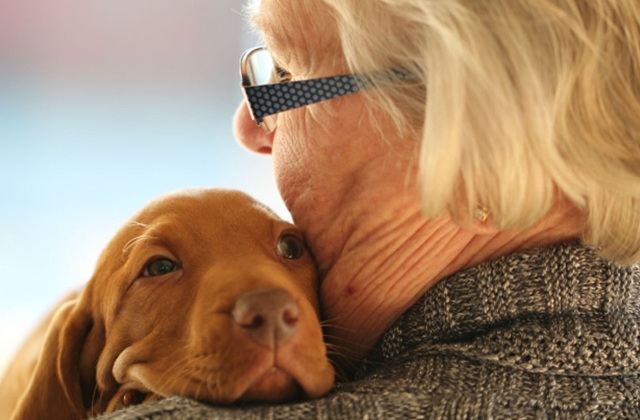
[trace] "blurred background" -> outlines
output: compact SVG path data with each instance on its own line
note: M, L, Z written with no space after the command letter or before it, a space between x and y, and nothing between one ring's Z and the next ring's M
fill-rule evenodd
M186 186L216 186L244 190L270 206L283 217L288 217L272 179L270 158L249 153L236 143L232 134L232 116L242 96L239 87L238 63L241 52L259 42L242 16L243 0L0 0L0 371L31 328L67 292L87 282L100 252L123 222L153 197Z

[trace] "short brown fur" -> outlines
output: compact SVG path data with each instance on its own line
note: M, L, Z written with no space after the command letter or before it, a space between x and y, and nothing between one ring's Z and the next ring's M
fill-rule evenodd
M0 386L0 395L17 386L22 395L19 401L9 400L1 415L13 420L85 418L119 408L123 393L132 390L146 394L146 401L176 395L181 395L212 403L229 403L239 400L280 401L293 397L292 385L297 384L307 397L315 398L327 392L333 385L334 371L326 356L319 319L317 275L311 256L306 251L299 259L286 259L277 254L276 243L283 233L301 235L294 226L277 218L272 212L242 193L215 189L192 189L165 196L152 202L122 227L101 255L92 278L77 297L72 296L34 333L24 347L40 346L45 324L49 327L37 364L17 357ZM252 341L232 319L231 312L237 299L248 291L282 289L292 296L300 309L300 324L293 337L274 351ZM181 269L156 277L140 277L146 264L157 256L179 261ZM267 387L255 384L275 365L286 375ZM32 378L26 388L17 382L20 375Z

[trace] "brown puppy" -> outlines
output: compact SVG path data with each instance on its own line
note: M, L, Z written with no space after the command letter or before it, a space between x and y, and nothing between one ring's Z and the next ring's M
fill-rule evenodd
M327 358L319 321L317 279L313 261L303 245L301 234L294 226L279 219L268 209L240 192L212 189L183 190L155 200L132 218L116 235L101 255L93 276L78 297L62 304L51 321L35 371L13 414L12 420L85 418L143 401L175 395L182 395L212 403L230 403L236 401L284 401L300 395L315 398L329 391L334 382L334 371Z

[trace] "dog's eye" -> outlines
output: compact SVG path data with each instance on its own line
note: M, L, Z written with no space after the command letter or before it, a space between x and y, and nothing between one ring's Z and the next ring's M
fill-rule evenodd
M131 390L132 391L127 391L121 396L120 406L124 408L139 404L143 402L145 395L142 393L137 391Z
M143 277L147 277L160 276L174 271L180 268L180 264L174 261L167 258L158 258L151 261L146 265L142 274Z
M301 257L303 253L304 249L304 244L300 238L292 234L283 234L279 239L277 245L277 249L279 254L283 257L289 259L297 259Z

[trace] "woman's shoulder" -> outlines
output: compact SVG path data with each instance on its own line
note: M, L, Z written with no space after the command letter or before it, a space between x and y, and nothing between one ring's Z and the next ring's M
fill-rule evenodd
M640 300L640 266L620 267L598 256L594 250L575 241L539 248L523 250L456 273L442 280L418 299L383 335L380 344L387 357L393 357L416 345L430 343L459 341L499 327L529 320L548 320L554 318L596 318L610 323L612 315L624 314L634 322Z

